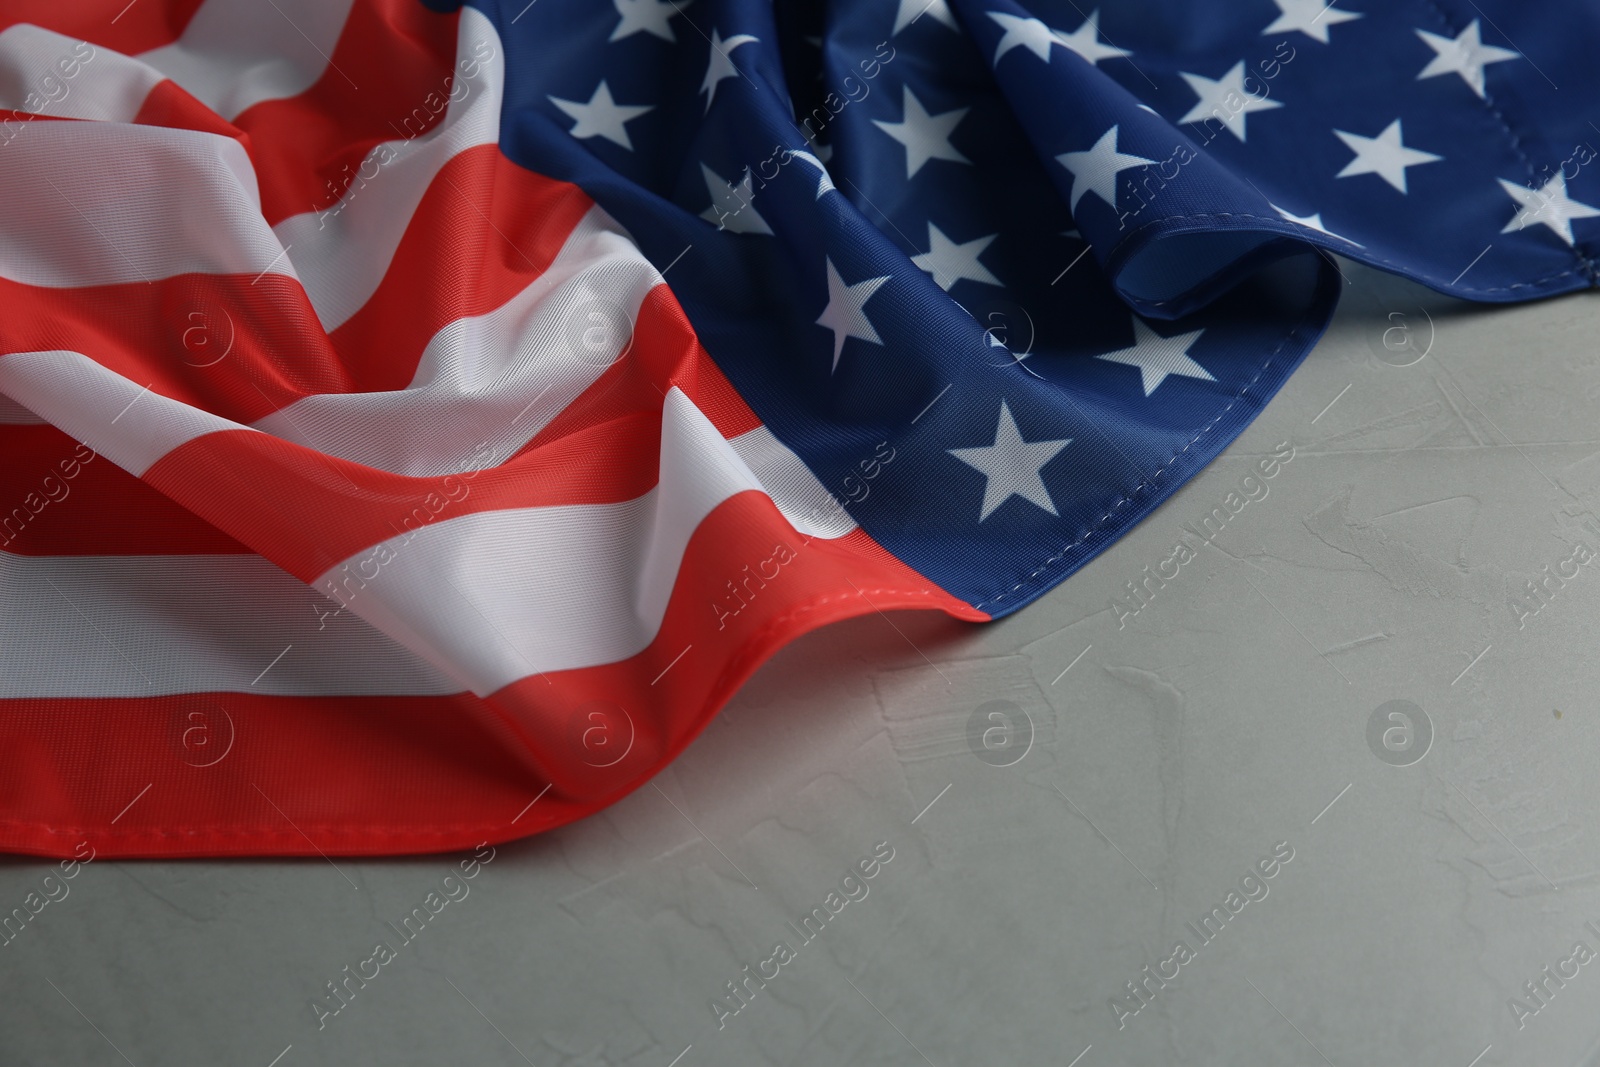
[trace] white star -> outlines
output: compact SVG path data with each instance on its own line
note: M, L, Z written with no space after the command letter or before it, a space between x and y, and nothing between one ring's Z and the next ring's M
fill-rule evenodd
M706 109L708 113L720 80L741 75L732 60L732 53L744 45L759 41L756 37L746 34L736 35L724 41L717 30L713 27L707 70L700 91L707 94Z
M1407 147L1403 144L1401 120L1397 118L1374 139L1338 130L1332 131L1357 155L1335 176L1339 178L1368 174L1377 174L1402 194L1407 193L1406 167L1442 160L1441 156Z
M1361 18L1361 14L1339 11L1333 8L1331 0L1326 5L1320 0L1274 0L1280 11L1278 18L1262 31L1263 36L1278 32L1301 32L1315 40L1325 44L1330 43L1329 32L1330 27L1339 23Z
M1053 515L1059 515L1052 498L1041 477L1042 468L1070 443L1072 439L1045 440L1030 442L1024 440L1006 404L1002 399L993 445L952 449L948 453L985 475L986 483L979 519L980 524L1012 496L1020 496Z
M1245 87L1244 61L1240 61L1220 79L1214 81L1199 75L1179 72L1200 99L1180 121L1202 123L1208 119L1219 121L1243 143L1246 139L1246 118L1249 113L1283 107L1282 103L1251 94ZM1240 102L1236 108L1230 103L1234 99Z
M835 186L823 161L816 155L810 152L800 151L790 151L790 160L799 160L815 168L819 174L815 199L821 199L826 192L835 190Z
M648 33L670 42L675 42L675 35L669 24L670 19L680 13L679 7L668 0L612 0L621 19L608 40L614 42L642 32ZM693 0L683 0L687 3Z
M1415 32L1437 53L1418 76L1418 80L1453 73L1459 74L1480 98L1486 98L1485 69L1488 64L1519 58L1519 52L1481 43L1479 20L1475 19L1455 39L1421 30Z
M845 283L830 259L826 259L829 302L816 322L834 333L832 370L836 370L846 339L853 337L881 345L882 341L865 312L864 305L884 283L890 280L889 276L873 278L851 285Z
M1050 62L1052 45L1056 45L1070 49L1092 65L1106 59L1130 56L1128 51L1105 44L1099 39L1098 11L1090 13L1078 29L1069 34L1051 28L1037 18L1025 18L991 11L988 16L1005 31L998 45L992 64L997 64L1006 53L1017 47L1024 47L1046 63Z
M713 202L712 206L702 213L701 217L723 229L736 233L772 235L773 231L753 206L753 176L747 167L744 172L742 180L736 184L725 180L702 162L701 167L704 180Z
M878 128L905 146L907 155L907 179L911 178L930 160L939 159L972 164L970 160L951 145L949 136L971 108L963 108L932 115L925 110L909 87L903 88L904 116L902 122L894 123L873 119Z
M602 137L628 150L633 147L625 126L627 122L653 109L653 106L626 106L615 103L606 82L602 80L587 103L569 101L550 96L550 102L575 121L570 133L577 138Z
M997 286L1003 284L977 258L999 235L993 234L963 243L957 243L951 240L930 220L928 227L930 250L911 259L918 268L931 274L935 282L947 292L957 280L965 279Z
M1600 217L1600 209L1573 200L1568 196L1564 175L1558 173L1538 191L1501 179L1500 185L1519 205L1520 210L1501 232L1505 233L1519 230L1532 223L1542 223L1561 236L1570 247L1575 241L1570 220L1596 217Z
M947 0L900 0L891 36L897 34L923 16L929 16L952 29L960 29L948 5Z
M1003 28L1004 33L999 43L992 62L996 65L1005 54L1017 46L1025 47L1040 59L1049 63L1051 46L1060 43L1056 33L1037 18L1026 18L989 11L989 17Z
M1055 31L1057 42L1076 53L1092 65L1106 59L1128 57L1131 52L1103 43L1099 40L1098 19L1098 10L1090 13L1083 24L1077 30L1070 34Z
M1178 375L1209 381L1216 380L1211 374L1189 357L1188 351L1205 330L1200 330L1168 337L1159 335L1138 317L1133 318L1135 343L1132 347L1094 357L1140 368L1145 397L1150 396L1169 376Z
M1102 135L1092 147L1085 151L1061 153L1055 159L1075 176L1068 208L1075 214L1079 202L1086 193L1093 192L1115 211L1117 177L1123 170L1154 164L1153 160L1120 153L1117 148L1118 126L1114 125Z
M1319 212L1306 216L1297 216L1274 204L1268 204L1285 219L1299 225L1322 233L1348 243L1356 247L1365 247L1350 239L1327 229L1322 222Z

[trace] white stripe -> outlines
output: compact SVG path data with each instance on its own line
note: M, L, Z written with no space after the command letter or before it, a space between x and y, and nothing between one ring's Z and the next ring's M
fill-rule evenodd
M0 153L0 276L36 286L76 287L153 281L185 273L236 273L254 277L270 268L293 277L289 258L262 218L256 177L246 152L234 139L194 131L114 123L36 122L0 124L0 139L13 129L20 132Z
M371 150L357 172L363 176L360 186L353 181L338 204L324 212L308 212L283 220L274 228L284 247L292 246L295 269L324 328L331 332L363 306L379 285L422 198L442 168L465 148L498 142L505 57L493 25L473 7L463 7L459 19L456 67L443 120L425 134L408 139L409 128L396 129L397 138Z
M174 43L144 53L138 58L168 77L224 118L230 120L260 101L296 96L313 86L327 69L352 5L352 0L206 0L188 23L181 37Z
M154 392L108 369L81 353L60 350L0 355L0 390L130 473L140 476L165 454L189 440L213 431L252 429Z
M674 386L664 402L658 486L642 496L622 503L505 509L446 519L363 550L317 579L318 588L480 696L534 673L616 662L641 652L657 634L689 539L709 511L738 492L766 489L744 457L748 454L767 477L798 527L826 537L846 532L809 520L801 508L823 490L794 454L756 431L739 436L744 455ZM208 432L247 428L141 387L76 352L56 351L0 356L0 388L136 476L174 448ZM737 574L746 561L730 561L729 578Z
M60 118L122 122L133 121L150 90L161 81L161 75L143 63L103 47L28 24L16 24L0 34L0 108Z
M418 478L482 468L484 451L502 460L558 412L597 375L598 365L563 362L566 353L539 349L544 342L536 333L515 355L521 363L540 360L558 365L540 378L552 387L531 407L523 397L533 386L519 382L477 400L459 381L468 368L458 362L448 370L455 377L453 392L320 395L307 398L248 427L154 392L74 351L16 353L0 357L0 424L52 423L132 474L141 475L174 448L204 434L226 430L257 430L338 456ZM766 492L788 521L803 535L841 538L856 526L801 459L762 426L725 442L744 471L743 481ZM558 328L572 319L565 309L587 305L568 301L555 319ZM652 284L648 278L635 278L634 300ZM602 229L595 240L620 239ZM465 344L459 354L470 357L477 349ZM486 450L473 447L486 440L492 445ZM357 432L343 432L346 419Z
M857 526L846 510L837 502L802 459L780 441L764 425L731 438L729 442L788 521L802 534L830 539L845 536Z
M0 552L0 698L51 697L138 697L184 692L243 692L284 695L416 695L458 693L463 688L360 620L298 581L258 556L236 555L93 557L29 557ZM293 650L262 676L261 671L292 642Z
M631 346L632 328L645 295L662 279L620 227L597 206L584 216L546 272L511 300L487 315L454 320L428 342L411 385L400 391L312 395L255 422L256 428L368 466L416 477L436 476L483 467L483 452L502 460L514 453L597 379Z
M620 504L543 507L485 512L440 521L362 552L321 576L314 584L482 696L534 673L600 665L626 659L646 649L659 631L688 541L705 516L731 495L760 487L738 454L688 398L674 386L664 405L659 484L645 495ZM728 560L731 580L753 560ZM707 613L718 591L707 590Z

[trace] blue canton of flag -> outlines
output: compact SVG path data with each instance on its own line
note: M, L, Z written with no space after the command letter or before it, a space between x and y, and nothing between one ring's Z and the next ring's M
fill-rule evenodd
M809 6L718 0L617 0L576 15L570 6L481 3L513 51L502 145L515 160L578 183L623 223L667 276L706 348L777 436L797 452L876 541L959 597L996 616L1021 606L1082 565L1203 466L1246 426L1309 350L1330 318L1340 280L1331 252L1405 274L1447 293L1480 300L1523 300L1592 284L1585 239L1600 233L1587 103L1597 99L1596 75L1567 32L1519 6L1302 0L1123 2L1085 13L1069 1L906 0ZM882 440L896 448L895 468L855 499L859 463ZM1511 41L1561 59L1554 71L1537 69Z

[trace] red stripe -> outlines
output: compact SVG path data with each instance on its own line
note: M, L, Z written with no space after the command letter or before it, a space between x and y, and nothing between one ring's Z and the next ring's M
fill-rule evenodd
M85 839L102 856L371 854L437 851L506 840L558 826L603 808L659 771L699 733L736 689L779 647L820 625L877 610L938 609L971 622L989 618L929 584L858 532L842 540L801 542L765 496L745 492L721 504L690 541L659 638L647 651L622 663L534 677L506 687L489 698L298 698L205 694L155 699L11 700L0 703L0 850L66 857ZM780 541L796 553L721 630L711 597L748 564L757 569ZM222 741L220 707L231 717L238 744L212 767L196 768L213 750L183 747L183 730L199 723ZM634 745L612 767L601 737L622 740L631 720ZM525 806L558 779L532 809Z
M272 853L426 851L481 841L480 827L492 818L506 823L525 803L526 772L473 715L474 697L278 697L225 693L146 698L0 700L0 849L66 857L86 838L102 856ZM215 766L202 767L228 744L230 731L234 744Z
M661 414L638 413L618 423L570 436L508 464L473 473L416 479L338 459L269 435L241 430L208 434L173 449L144 474L147 482L307 583L361 550L431 524L485 511L573 504L615 503L647 493L656 483Z
M412 381L425 344L441 329L459 318L485 314L503 305L544 273L593 202L577 186L538 175L509 161L494 144L463 150L441 169L418 206L379 288L360 310L330 335L337 354L363 392L402 389Z
M438 13L416 0L356 0L331 56L331 64L312 87L292 97L260 102L235 117L232 124L249 137L266 220L273 225L292 214L328 208L342 195L368 152L382 142L416 137L439 123L453 83L459 12Z
M589 388L557 419L562 425L499 466L466 474L421 479L378 470L265 434L239 430L207 434L175 448L146 471L143 479L293 574L308 582L365 548L437 521L489 510L563 505L615 503L640 497L656 485L664 392L675 383L697 404L705 397L725 427L741 431L752 427L754 417L694 339L678 307L662 285L645 301L636 328L640 354L616 364L616 375Z
M133 120L135 124L171 128L195 130L235 139L254 157L252 140L238 128L224 119L173 81L164 80L157 83L146 96Z
M195 554L229 554L249 552L248 548L51 425L0 426L0 453L6 460L0 467L0 551L33 556Z
M187 274L147 283L66 288L38 287L0 278L0 353L75 350L151 392L247 424L309 394L352 391L359 384L347 373L298 282L278 273L260 276Z

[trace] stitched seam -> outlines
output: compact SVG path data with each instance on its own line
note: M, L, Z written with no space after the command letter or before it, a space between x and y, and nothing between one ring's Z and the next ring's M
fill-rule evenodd
M1397 273L1408 275L1412 268L1364 249L1361 255L1352 254L1344 249L1313 240L1303 232L1291 226L1281 219L1240 212L1208 212L1183 215L1173 215L1147 222L1131 233L1115 246L1106 259L1112 258L1127 243L1145 231L1169 222L1182 221L1202 221L1218 219L1241 219L1272 224L1273 232L1301 240L1314 247L1337 252L1357 261L1388 266ZM1511 292L1521 289L1541 288L1551 282L1580 273L1578 268L1571 268L1524 282L1519 282L1504 286L1478 287L1455 285L1453 291L1465 293L1488 293ZM1158 307L1173 303L1171 300L1148 302L1149 306ZM1600 284L1591 269L1587 276L1596 284ZM1580 260L1585 268L1591 266L1580 254Z
M1518 134L1503 110L1494 102L1486 83L1481 103L1500 124L1507 136L1513 149L1527 170L1530 189L1538 178L1532 159L1524 148L1524 138ZM1569 247L1591 285L1600 284L1594 263L1580 250L1575 240ZM1450 17L1437 0L1426 0L1427 5L1432 9L1448 32L1454 28ZM1449 35L1456 36L1459 30Z
M1185 453L1215 428L1218 422L1233 409L1277 361L1291 339L1297 335L1310 320L1309 310L1280 340L1278 345L1251 380L1245 384L1189 442L1175 452L1151 476L1145 477L1130 491L1125 492L1091 528L1078 538L1044 561L1033 571L1007 591L986 598L973 606L982 611L987 604L1003 601L1025 587L1031 586L1039 575L1103 528L1119 509L1130 502L1144 488L1154 486L1155 481Z
M945 599L951 595L942 590L928 589L875 588L860 591L859 596L841 594L819 597L770 618L746 639L742 648L731 657L717 677L712 687L712 693L729 684L751 660L758 659L770 635L778 629L807 615L814 614L827 605L848 600L866 602L865 598L872 595L891 595L924 599ZM981 610L977 604L972 607Z

